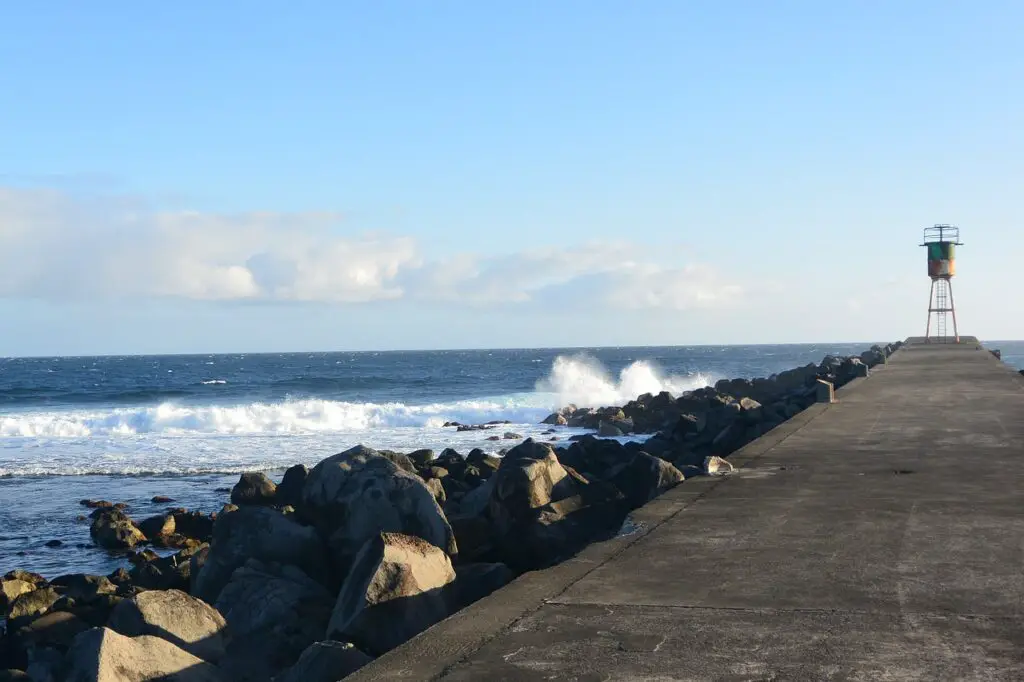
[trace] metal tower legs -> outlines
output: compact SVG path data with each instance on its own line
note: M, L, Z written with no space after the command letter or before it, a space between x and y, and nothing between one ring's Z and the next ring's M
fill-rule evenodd
M959 343L959 338L952 287L950 279L941 278L932 280L929 297L928 316L925 338L927 342L932 342L931 330L932 314L936 315L936 341L944 343L949 341L947 334L947 313L951 314L953 323L953 343Z

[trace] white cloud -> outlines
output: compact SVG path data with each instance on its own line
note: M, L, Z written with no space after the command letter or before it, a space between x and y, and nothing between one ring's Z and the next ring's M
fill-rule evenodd
M527 249L494 256L458 254L427 262L413 239L404 236L340 233L341 216L330 213L268 213L222 214L187 211L156 211L126 200L77 198L50 191L0 188L0 296L62 300L78 298L169 297L197 300L235 300L352 303L404 299L472 305L595 305L615 308L682 310L721 306L739 300L745 291L738 283L725 280L707 265L672 266L629 243L597 242L566 248Z

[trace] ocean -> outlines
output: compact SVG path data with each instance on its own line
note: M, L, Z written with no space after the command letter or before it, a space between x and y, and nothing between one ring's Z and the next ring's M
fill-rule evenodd
M561 405L598 406L623 403L643 393L667 390L676 394L726 378L766 376L834 354L860 353L871 343L623 348L73 357L0 359L0 574L17 567L37 571L49 577L71 572L107 573L126 564L125 557L92 546L80 499L95 498L128 503L131 517L140 520L174 505L214 512L224 504L239 472L260 469L275 477L293 463L311 464L356 444L403 451L452 447L464 453L475 447L494 452L518 440L489 441L485 438L508 431L523 437L536 436L548 428L538 422ZM512 422L497 431L458 432L442 425L448 421L476 424L496 420ZM1006 362L1024 368L1024 342L995 342ZM156 494L174 498L172 505L151 503ZM558 436L565 438L577 431L562 428Z

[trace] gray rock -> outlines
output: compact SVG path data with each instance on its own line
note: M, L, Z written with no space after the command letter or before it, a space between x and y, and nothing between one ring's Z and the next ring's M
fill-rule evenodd
M73 613L66 611L51 611L36 618L16 631L16 638L20 646L27 648L40 647L55 648L61 650L66 650L77 635L92 627L91 625Z
M457 553L454 536L442 510L422 479L401 469L389 459L368 448L357 446L349 450L322 461L311 470L303 491L303 512L314 520L321 533L327 538L338 567L344 569L368 539L374 538L382 532L398 532L419 537L451 554Z
M199 574L193 576L193 594L209 603L215 603L221 591L235 570L251 559L267 562L282 562L296 565L309 575L321 580L326 574L326 559L323 544L314 528L300 525L290 518L270 508L251 506L219 517L215 524L212 543Z
M146 537L127 515L117 509L98 509L90 529L90 535L96 544L107 549L116 550L133 549L137 543L146 541Z
M131 638L119 634L108 628L94 628L84 632L76 637L65 659L67 667L65 682L144 682L148 681L173 682L227 682L227 678L214 666L184 651L163 639L147 635Z
M263 472L247 472L240 475L240 479L232 489L230 499L231 503L239 506L248 505L271 505L275 503L276 495L276 486Z
M419 449L408 454L409 459L418 467L423 467L428 466L434 458L435 454L432 449Z
M351 641L362 650L373 655L380 655L399 645L447 616L449 611L441 589L454 581L456 576L447 554L436 546L416 537L393 533L382 533L367 541L357 556L339 594L327 630L327 638Z
M54 578L50 585L59 590L61 594L78 602L85 603L91 602L101 595L114 594L117 590L117 586L106 576L83 574L70 574Z
M22 619L29 619L45 614L57 602L60 596L52 587L46 587L27 592L14 599L8 607L6 615L9 627L15 621Z
M12 602L20 596L36 589L36 585L30 582L16 578L5 578L0 581L0 609L6 610Z
M230 581L221 592L215 606L227 621L231 641L219 666L230 679L236 681L265 680L292 665L308 646L321 639L330 618L334 595L294 566L250 560L232 574Z
M160 537L173 535L176 531L176 525L174 516L170 514L160 514L146 519L139 523L138 527L148 540L153 541Z
M512 528L518 521L532 518L536 509L575 493L574 482L559 462L554 452L550 446L528 439L506 454L498 470L486 483L492 487L488 503L488 513L500 531L505 532Z
M325 641L313 644L304 651L295 665L281 675L275 678L274 682L336 682L353 673L374 659L347 642Z
M178 590L151 590L139 594L118 604L110 615L108 627L128 637L151 635L163 638L182 649L206 661L215 663L223 657L226 645L226 621L218 611L204 602Z
M0 670L0 682L32 682L31 679L26 672L15 669L8 669L6 670Z
M541 423L549 425L564 426L568 424L568 421L565 416L557 412L553 413L544 419Z
M603 421L601 421L598 427L598 435L601 437L620 437L624 435L622 430L613 424Z
M425 481L426 486L432 494L438 505L442 506L445 504L447 497L443 484L439 478L430 478Z
M684 481L684 475L671 463L644 452L638 452L628 462L619 466L607 479L622 492L631 508L639 507L663 492Z
M281 483L277 486L276 493L277 503L281 505L291 505L297 507L301 505L302 494L302 490L309 472L308 468L302 464L298 464L293 466L286 470L282 478Z

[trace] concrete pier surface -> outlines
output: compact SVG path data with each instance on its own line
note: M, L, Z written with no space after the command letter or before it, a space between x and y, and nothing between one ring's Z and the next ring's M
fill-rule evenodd
M446 620L352 676L350 680L1004 680L1024 678L1024 378L966 337L960 345L908 345L883 366L838 392L834 404L813 406L730 457L741 469L730 475L689 480L633 513L641 527L636 533L592 546L577 557L551 569L531 573Z

